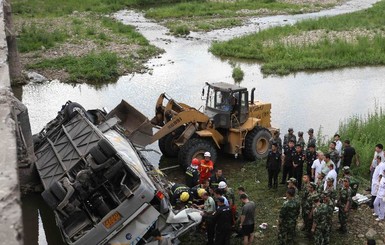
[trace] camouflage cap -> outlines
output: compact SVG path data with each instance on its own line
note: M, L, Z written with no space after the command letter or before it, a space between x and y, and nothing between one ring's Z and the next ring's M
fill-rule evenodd
M313 128L309 128L308 133L314 133L314 129Z
M299 131L298 134L298 136L303 136L303 132L301 131Z
M291 128L288 128L288 132L293 131L294 131L293 128L289 127Z
M312 182L310 182L309 185L310 186L314 188L314 190L317 186L316 183Z
M322 170L320 173L321 175L326 176L328 171L326 170Z
M330 196L331 192L327 190L325 190L321 193L323 194L321 195Z
M332 177L328 177L327 179L328 183L330 180L330 182L334 182L334 178Z
M341 169L343 169L343 171L350 170L350 167L349 166L345 166Z
M297 180L293 177L292 177L288 179L287 182L288 183L297 183Z

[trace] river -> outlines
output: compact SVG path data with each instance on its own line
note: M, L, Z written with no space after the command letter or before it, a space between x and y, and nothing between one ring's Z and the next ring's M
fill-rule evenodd
M22 87L22 100L29 110L32 130L35 134L50 120L55 117L57 112L67 100L75 101L81 104L87 109L106 107L111 109L123 99L137 108L150 118L152 118L156 101L160 93L166 92L175 99L198 108L204 103L200 97L201 90L206 82L226 82L233 83L231 66L228 61L214 56L208 51L211 41L224 40L274 26L294 23L304 19L336 15L368 8L378 0L353 0L331 9L318 12L291 16L285 15L254 18L247 21L244 26L204 33L191 33L190 38L178 38L167 35L167 29L152 21L144 18L142 13L124 10L116 13L114 17L126 24L134 25L152 44L164 49L165 53L148 61L146 65L150 68L152 72L141 74L131 74L120 77L116 83L97 88L84 84L71 85L55 81L43 83L32 83ZM293 127L296 132L300 130L305 132L312 127L317 132L322 125L322 134L329 137L337 131L340 122L353 115L373 111L375 106L384 104L384 81L385 67L372 67L350 68L317 72L301 72L284 76L272 76L264 77L260 70L260 64L252 62L236 60L246 75L241 85L250 89L256 87L256 99L272 103L272 124L286 132L288 127ZM58 232L44 232L44 226L36 220L40 215L36 212L28 223L32 223L35 229L26 229L26 237L32 238L25 244L49 244L58 244ZM24 206L35 203L34 198L25 199ZM159 156L153 153L149 158L155 162L159 161ZM31 234L40 230L40 236ZM45 206L39 206L42 210L46 211ZM150 147L157 149L156 143Z

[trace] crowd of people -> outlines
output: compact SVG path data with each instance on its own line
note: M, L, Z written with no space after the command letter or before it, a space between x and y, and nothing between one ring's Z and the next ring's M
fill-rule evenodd
M338 212L338 220L340 227L335 230L346 235L349 211L357 205L352 199L358 190L359 182L352 175L350 167L354 159L358 162L355 149L350 145L350 141L346 140L342 143L338 134L334 134L334 141L330 143L328 150L323 152L318 149L313 129L308 130L309 138L307 144L303 137L303 132L298 132L298 139L290 127L282 142L280 132L276 131L270 141L270 150L266 160L266 167L268 174L268 189L277 189L279 184L284 184L287 188L285 201L279 213L278 232L279 244L295 244L297 221L303 219L303 230L312 244L329 244L333 225L332 218L334 212ZM200 209L202 217L202 227L207 235L207 244L225 245L230 243L230 236L235 230L243 239L243 245L252 244L254 237L254 223L256 204L250 200L243 187L238 187L238 199L233 190L229 187L221 169L214 167L210 153L206 152L203 160L192 159L191 164L186 171L186 179L185 184L174 184L171 189L171 203L175 209L190 207ZM371 185L368 189L372 195L370 205L377 222L385 219L385 177L385 158L382 145L378 144L375 148L374 158L370 167L371 175ZM237 204L241 207L237 212ZM278 177L282 170L282 177Z
M170 200L174 209L181 209L187 207L193 207L201 210L202 220L202 224L201 228L204 229L207 235L207 244L212 245L223 245L230 244L230 237L233 231L237 231L243 238L243 244L250 245L253 243L254 235L254 220L256 207L254 202L250 200L243 187L238 187L238 198L236 198L233 189L227 186L227 180L223 175L222 170L218 168L214 169L214 165L212 161L210 152L204 152L204 159L200 160L196 158L192 159L191 164L186 170L185 174L186 176L185 184L174 184L171 188L171 196ZM240 213L237 212L237 203L241 206Z

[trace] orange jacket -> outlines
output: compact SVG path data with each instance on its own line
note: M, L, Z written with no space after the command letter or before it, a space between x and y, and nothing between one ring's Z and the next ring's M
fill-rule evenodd
M214 168L214 165L212 161L210 159L207 163L203 158L203 161L202 159L198 168L198 170L200 173L200 178L203 179L207 179L211 177L211 172Z

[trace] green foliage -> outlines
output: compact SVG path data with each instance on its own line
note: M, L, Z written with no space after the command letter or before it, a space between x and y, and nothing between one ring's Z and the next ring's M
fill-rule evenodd
M45 27L38 26L35 24L31 24L29 25L23 25L20 33L18 39L18 48L20 52L28 52L42 49L43 48L49 48L53 47L56 43L60 42L64 42L68 37L67 33L65 31L57 29L51 32L47 31Z
M172 26L170 29L170 31L173 35L180 36L184 36L189 34L190 32L190 30L188 26L183 24L181 25Z
M132 26L126 25L116 20L114 20L110 18L104 17L101 22L103 26L107 28L113 32L114 33L122 35L127 38L133 43L135 43L139 45L149 45L148 41L143 35L136 31L134 27Z
M360 166L353 166L353 171L354 173L367 178L369 177L369 167L371 163L373 158L374 148L376 144L380 143L385 144L385 115L381 108L377 108L376 111L365 116L354 116L341 123L339 128L339 132L341 136L341 139L348 139L351 141L351 145L355 148L358 154L359 158Z
M262 8L272 10L298 11L305 6L284 3L275 1L263 0L244 0L242 1L222 1L218 2L210 1L182 1L176 4L172 4L156 7L158 8L152 8L146 11L146 16L152 18L158 19L173 18L181 18L201 16L229 17L233 17L243 15L252 15L252 13L241 13L237 11L248 9L249 10L257 10Z
M244 73L242 69L241 70L240 66L234 66L233 69L232 73L232 77L236 83L240 83L243 79L244 77Z
M294 71L336 68L351 66L372 65L385 65L385 36L383 32L385 21L383 14L385 10L385 1L381 1L372 8L354 13L337 16L304 21L291 26L286 26L273 28L250 35L233 39L229 41L211 44L210 50L213 54L226 57L232 57L252 59L264 62L262 66L262 71L266 74L287 74ZM301 45L295 44L285 44L281 41L284 37L293 36L309 31L319 30L334 31L361 29L375 31L381 30L371 38L364 36L357 37L357 42L348 42L344 40L336 38L332 40L326 36L315 42Z
M118 57L115 53L105 52L99 53L91 53L81 57L67 56L54 59L47 59L39 62L35 64L29 66L29 68L43 68L60 69L64 69L70 74L69 82L81 82L86 81L89 83L97 83L95 84L111 81L117 78L118 74Z

